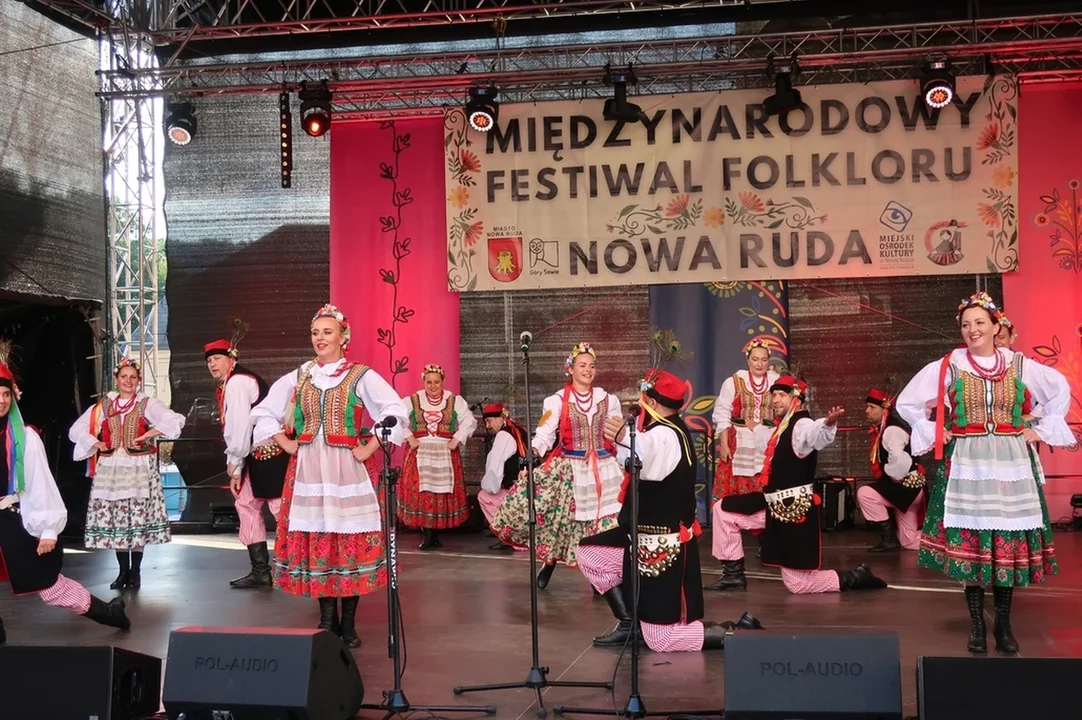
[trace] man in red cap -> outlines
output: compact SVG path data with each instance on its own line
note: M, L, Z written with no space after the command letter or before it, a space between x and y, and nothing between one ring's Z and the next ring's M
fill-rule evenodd
M510 420L503 405L494 403L483 406L482 413L486 428L492 436L492 445L487 455L484 475L481 481L481 490L476 498L486 519L490 526L498 509L517 480L526 456L527 446L527 436L522 428ZM507 549L513 547L498 540L488 549Z
M885 390L870 389L866 398L866 417L872 426L869 459L876 482L857 488L857 500L864 518L880 532L880 541L869 552L888 552L900 549L917 550L919 546L924 498L925 474L923 469L911 456L909 431L904 422L892 410L893 399Z
M106 602L90 594L84 586L61 574L63 553L56 541L66 524L67 511L49 468L43 443L34 429L25 425L17 403L18 389L5 358L0 358L0 481L4 488L0 493L0 581L9 581L14 595L37 594L46 605L60 607L104 625L125 630L130 628L123 601L119 598ZM6 642L6 632L0 619L0 646Z
M248 575L230 581L230 587L238 589L272 587L266 527L262 507L267 506L276 520L279 516L282 490L288 458L274 442L253 450L251 409L266 397L269 388L260 376L238 364L239 353L233 342L220 339L205 345L205 357L210 374L219 383L216 392L226 448L226 467L240 523L239 538L249 551L251 569Z
M767 504L766 524L762 537L762 565L779 568L783 582L790 593L803 594L886 588L886 583L872 574L870 568L861 562L853 571L821 570L821 550L820 497L813 491L818 452L834 441L838 421L845 412L842 407L833 407L824 419L813 420L805 407L808 389L806 381L787 375L778 379L770 388L772 406L777 420L774 428L760 427L756 429L756 440L764 450L764 476L768 479L763 493Z
M626 497L618 515L618 527L581 540L578 552L578 566L597 591L605 598L619 624L610 634L593 639L596 646L621 646L631 637L633 619L627 603L633 591L628 576L633 566L640 575L638 618L645 645L658 652L722 649L727 628L763 629L756 619L746 613L738 622L716 623L703 621L704 609L697 536L701 532L696 519L696 498L697 462L692 438L680 415L688 384L670 372L654 370L643 380L639 406L645 414L636 441L636 456L641 464L637 519L631 517L630 504ZM606 419L605 437L618 444L618 460L629 461L628 429L622 417ZM638 547L633 559L628 540L632 521L638 525Z

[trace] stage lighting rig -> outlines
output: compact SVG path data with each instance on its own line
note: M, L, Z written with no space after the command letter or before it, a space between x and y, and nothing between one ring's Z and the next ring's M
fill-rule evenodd
M924 101L928 107L936 109L945 107L951 103L955 97L956 85L955 77L949 61L945 58L931 58L924 63L921 79L921 93Z
M603 112L603 117L607 120L628 123L635 123L646 119L641 106L627 101L627 83L637 84L637 80L630 62L625 71L613 71L610 64L606 64L603 80L604 84L614 86L614 97L605 101Z
M321 137L331 128L331 94L324 79L315 89L309 89L306 82L302 82L297 96L301 102L300 109L301 121L305 132L312 137Z
M772 57L768 60L767 77L773 79L775 89L775 93L764 100L762 106L767 115L783 115L790 111L799 107L802 103L801 93L792 87L792 79L799 74L799 68L795 56L788 58L776 58Z
M173 144L180 146L187 146L197 133L197 120L195 116L193 104L188 102L173 102L165 104L165 130L167 136Z
M290 106L290 94L284 90L280 95L280 141L281 163L281 186L285 189L291 188L291 176L293 167L292 148L292 116Z
M486 133L492 130L498 122L499 104L496 100L499 92L498 88L490 86L486 88L480 87L473 87L468 90L469 98L465 106L465 111L470 127L477 132Z

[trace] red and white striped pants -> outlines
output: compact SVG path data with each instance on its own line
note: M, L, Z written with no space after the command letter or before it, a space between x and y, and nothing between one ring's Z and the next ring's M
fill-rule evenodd
M491 525L495 515L504 501L508 494L508 490L502 488L496 493L492 493L482 490L477 493L477 500L479 505L488 524Z
M89 591L81 584L60 574L54 585L37 593L45 604L66 609L75 614L84 615L89 611L91 597Z
M923 493L912 503L906 512L901 512L870 486L862 486L857 489L857 499L862 515L870 522L882 522L888 520L890 509L895 512L898 530L899 541L903 548L910 550L919 550L921 528L918 522L925 503L925 494Z
M263 506L267 505L276 521L279 517L281 505L281 498L270 499L256 498L253 494L250 481L245 479L238 495L235 500L235 507L237 511L240 525L239 532L239 539L246 546L267 541L267 532L262 512Z
M620 585L622 580L624 550L619 548L589 545L580 545L577 552L577 560L580 570L598 592L604 593ZM704 639L704 628L701 621L697 620L691 623L657 624L640 621L643 637L648 647L655 652L701 651Z

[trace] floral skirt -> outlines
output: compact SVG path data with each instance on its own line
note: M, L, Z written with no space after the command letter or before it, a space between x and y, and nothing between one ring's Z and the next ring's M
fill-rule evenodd
M161 478L155 464L129 467L130 472L140 475L137 484L145 486L140 493L148 496L110 499L99 497L91 497L88 504L84 540L86 548L122 550L140 549L148 545L170 543L171 537ZM99 477L93 480L99 484Z
M1058 574L1054 550L1052 532L1043 490L1040 484L1036 485L1043 517L1043 527L1025 530L980 530L960 528L945 528L943 523L949 459L954 442L947 446L947 460L937 465L931 483L925 523L922 533L918 560L919 566L943 572L954 579L1004 587L1023 587L1033 583L1043 582L1046 576Z
M460 451L452 451L451 455L454 483L452 493L437 493L421 491L416 452L407 449L404 457L402 477L397 488L397 516L402 523L409 527L437 530L453 528L463 524L469 518L469 509L464 484Z
M385 587L387 582L383 537L381 532L352 533L309 532L289 531L289 517L296 474L296 456L290 460L283 490L281 511L277 525L275 555L272 568L274 585L288 594L305 597L350 597L373 593Z
M616 513L588 521L576 521L573 473L570 461L562 456L553 459L548 471L535 467L534 478L536 489L535 501L537 522L536 529L537 559L542 562L564 561L568 566L576 566L576 553L580 540L618 526ZM529 532L527 482L521 482L511 488L493 520L492 529L499 539L514 547L523 548L528 547Z

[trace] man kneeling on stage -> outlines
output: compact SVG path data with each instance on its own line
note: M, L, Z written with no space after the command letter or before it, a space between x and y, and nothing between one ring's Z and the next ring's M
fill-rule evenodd
M747 613L737 622L715 623L702 621L704 606L698 547L695 537L701 533L696 517L695 483L697 476L697 461L689 432L679 414L686 392L686 383L667 371L652 371L643 383L639 404L648 417L639 418L643 429L636 438L636 453L642 465L638 501L638 547L634 561L640 577L638 618L645 644L656 652L724 649L724 634L730 628L763 629L757 620ZM618 517L619 527L581 540L578 553L578 566L597 591L603 594L619 624L611 634L593 639L595 646L621 646L629 639L633 626L627 599L633 594L629 577L633 567L628 534L632 520L629 501L624 503ZM626 463L631 453L625 445L629 429L621 418L606 419L605 436L618 444L618 460Z
M35 430L24 425L17 403L17 388L5 357L0 357L0 481L6 489L0 497L0 581L9 580L14 595L38 595L45 604L60 607L104 625L126 630L131 627L120 598L106 602L91 595L83 585L61 574L63 551L57 544L57 538L66 525L67 511L47 463L44 445ZM7 641L4 626L0 620L0 646Z

